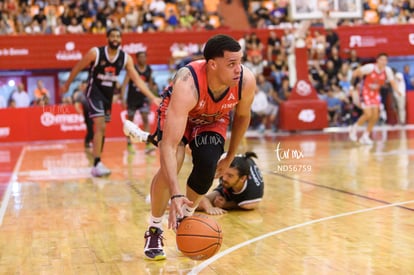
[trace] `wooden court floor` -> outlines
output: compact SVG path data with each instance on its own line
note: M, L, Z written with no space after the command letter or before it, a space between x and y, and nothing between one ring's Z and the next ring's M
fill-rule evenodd
M265 182L265 195L259 209L254 211L234 211L214 218L221 224L224 234L221 251L209 260L198 262L182 256L175 250L175 235L170 229L165 232L167 261L151 262L143 259L144 234L149 216L149 183L158 166L158 151L149 156L144 154L144 145L138 144L134 155L128 154L125 139L108 140L102 160L114 171L110 177L98 179L90 178L90 157L83 149L81 141L54 142L27 144L0 144L0 166L10 168L10 179L0 184L1 210L0 215L0 274L246 274L414 274L414 131L406 129L376 130L374 138L376 142L374 146L359 146L348 141L345 132L314 132L279 135L268 137L248 138L240 152L248 150L256 152L259 157L257 162L263 173ZM191 167L191 158L187 156L180 178L183 185Z

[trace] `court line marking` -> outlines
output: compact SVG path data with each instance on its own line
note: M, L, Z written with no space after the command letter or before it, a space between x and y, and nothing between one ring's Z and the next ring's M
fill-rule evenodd
M297 179L287 175L275 172L265 171L266 173L282 177L291 180L306 184L325 189L349 195L368 200L373 201L384 204L390 204L391 202L386 201L372 197L367 196L349 191L325 185L318 184L305 180L301 179ZM412 208L401 206L397 206L397 207L411 211L414 211L414 208Z
M221 252L206 260L197 266L195 266L187 275L193 275L197 274L214 262L223 257L243 247L272 236L288 231L321 222L334 219L361 213L382 209L396 206L400 206L406 204L414 203L414 200L410 200L412 201L399 202L386 205L382 205L375 207L362 209L331 216L309 221L280 229L275 231L264 234L244 242L231 247Z
M20 169L22 161L26 151L26 146L23 146L18 159L14 168L5 193L2 200L0 210L0 228L2 225L4 216L6 212L9 200L11 195L12 189L14 183L17 183L17 176L18 172Z

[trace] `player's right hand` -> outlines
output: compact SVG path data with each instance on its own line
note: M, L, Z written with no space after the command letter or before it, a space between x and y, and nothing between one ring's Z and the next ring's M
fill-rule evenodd
M155 104L157 107L161 104L162 100L160 97L156 97L152 100L152 104Z
M177 218L183 218L184 214L183 216L182 207L185 205L189 205L187 206L193 207L193 202L191 201L186 197L179 197L175 198L170 201L169 218L168 228L171 229L176 230L177 224Z

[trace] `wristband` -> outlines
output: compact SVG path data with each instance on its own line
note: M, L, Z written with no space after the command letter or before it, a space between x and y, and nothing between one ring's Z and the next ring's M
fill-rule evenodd
M170 200L172 200L176 198L179 198L184 197L186 196L182 194L179 194L171 196Z

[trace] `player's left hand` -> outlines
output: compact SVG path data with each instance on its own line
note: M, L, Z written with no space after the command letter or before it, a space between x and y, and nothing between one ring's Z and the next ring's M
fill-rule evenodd
M217 207L212 207L210 208L205 210L206 213L210 215L221 215L226 213L227 211L221 208Z
M213 205L216 207L223 208L226 202L226 201L225 197L221 196L222 195L218 195L214 198L213 203Z

